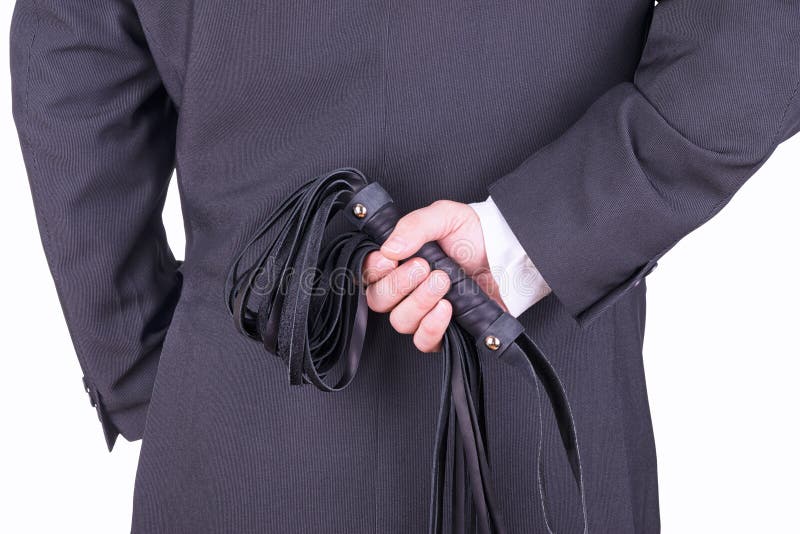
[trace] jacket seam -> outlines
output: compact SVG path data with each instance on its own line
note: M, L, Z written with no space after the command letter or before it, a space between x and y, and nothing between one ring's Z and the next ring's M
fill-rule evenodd
M785 105L781 118L778 122L766 153L743 172L737 175L735 182L739 183L739 187L735 187L732 191L725 195L706 212L696 225L693 225L691 231L698 228L706 223L724 207L732 198L743 184L742 180L747 178L748 172L751 177L766 161L771 155L780 142L779 141L780 133L788 116L788 112L796 98L800 89L800 76L799 76L794 88ZM694 143L680 131L672 126L660 112L647 98L641 90L637 87L637 91L649 104L662 120L687 141L691 143L695 146L704 150L708 150L701 146ZM671 243L656 254L655 258L660 258L675 246L682 238L679 238ZM716 154L722 154L718 152L709 151Z
M136 13L137 19L143 30L152 54L153 50L162 57L166 66L173 72L180 86L178 89L179 95L174 95L180 99L178 105L182 105L183 101L183 96L185 81L183 73L177 68L172 59L167 53L155 35L144 21L136 6L133 6ZM164 83L163 77L159 74L162 84ZM158 69L156 64L156 71Z
M613 338L612 344L613 350L612 360L613 362L611 371L615 388L615 401L619 405L623 402L619 395L619 363L618 358L620 357L619 342L619 326L622 319L620 316L620 307L617 301L610 311L613 313L611 330ZM621 434L622 434L622 443L625 450L624 458L626 474L625 479L629 502L633 502L633 488L631 482L631 467L629 457L630 447L628 435L623 427ZM631 525L634 529L636 526L636 517L631 506L629 510Z

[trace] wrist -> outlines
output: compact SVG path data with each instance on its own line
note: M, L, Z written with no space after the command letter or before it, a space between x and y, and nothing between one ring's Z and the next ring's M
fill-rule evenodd
M483 231L485 251L490 272L497 286L499 295L510 313L516 317L550 293L550 288L521 244L512 231L499 209L489 196L486 201L468 205L477 213Z

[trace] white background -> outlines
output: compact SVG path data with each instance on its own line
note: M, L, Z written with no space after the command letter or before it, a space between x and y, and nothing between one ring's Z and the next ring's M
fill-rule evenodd
M682 242L660 262L660 267L648 278L649 296L645 359L658 451L663 532L670 534L800 532L795 516L800 500L800 491L794 482L800 479L800 387L800 323L800 276L798 272L800 215L800 139L799 135L784 145L720 215ZM81 373L73 351L42 250L10 108L7 39L0 40L0 147L3 175L0 199L0 279L3 288L0 306L0 408L0 532L12 534L68 532L115 534L129 531L133 484L139 446L120 439L112 455L107 453L99 424L81 385ZM175 252L180 257L184 246L177 195L172 190L164 217ZM0 34L7 36L12 4L6 0L0 8Z

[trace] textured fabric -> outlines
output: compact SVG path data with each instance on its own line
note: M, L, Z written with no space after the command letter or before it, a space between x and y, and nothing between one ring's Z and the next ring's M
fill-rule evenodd
M354 165L382 184L408 211L444 197L470 203L491 196L554 292L519 318L553 361L572 400L584 466L590 533L658 532L659 528L655 453L641 359L645 290L642 280L665 250L716 212L782 140L800 129L800 1L690 0L588 2L370 1L18 0L12 27L11 50L14 109L46 251L89 390L109 437L144 438L136 481L132 530L136 533L423 532L426 525L440 360L416 353L409 338L393 333L385 317L373 317L359 374L348 390L333 395L289 386L283 363L237 333L224 306L223 284L231 259L259 222L299 183L335 168ZM484 365L489 454L500 510L510 532L545 532L535 467L540 422L554 531L573 532L578 521L576 496L550 413L537 420L536 397L522 377L487 358ZM176 165L187 234L185 264L176 263L166 244L160 214L169 174Z
M543 278L492 199L488 197L485 201L469 204L479 216L484 237L487 258L492 275L499 289L499 294L509 313L517 317L534 304L549 294L551 290Z
M168 247L160 215L174 163L176 113L158 75L132 7L121 2L68 2L23 2L18 3L12 30L12 65L14 109L31 184L42 240L91 397L101 413L110 448L118 432L129 438L141 437L164 336L181 287L178 265Z
M764 162L778 144L800 129L800 98L797 94L800 68L800 1L758 3L745 0L662 1L655 13L641 61L630 82L621 83L599 98L569 130L491 186L491 194L553 290L571 314L590 320L596 310L610 303L609 296L638 270L642 274L678 240L714 215Z

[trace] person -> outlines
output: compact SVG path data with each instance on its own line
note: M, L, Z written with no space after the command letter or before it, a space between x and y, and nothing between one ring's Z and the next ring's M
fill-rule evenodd
M132 533L286 532L415 533L427 530L431 451L439 396L439 361L418 352L437 351L450 316L446 278L413 256L423 242L436 241L518 319L552 358L571 400L583 461L588 532L651 533L659 531L656 459L641 358L645 313L645 277L674 244L718 212L779 144L800 130L800 1L690 0L585 2L389 1L218 2L123 0L18 0L11 29L13 105L43 242L92 403L97 409L110 450L118 435L143 441L135 485ZM341 166L354 166L382 184L408 213L382 248L367 259L369 305L373 310L359 374L348 390L330 395L288 385L284 365L235 331L221 298L227 268L248 235L298 184ZM494 490L507 532L571 532L584 529L552 415L537 415L537 395L515 371L487 360L481 362ZM160 218L168 182L176 167L187 236L185 262L174 260ZM535 470L537 456L545 458L543 474ZM547 494L548 520L540 503Z

